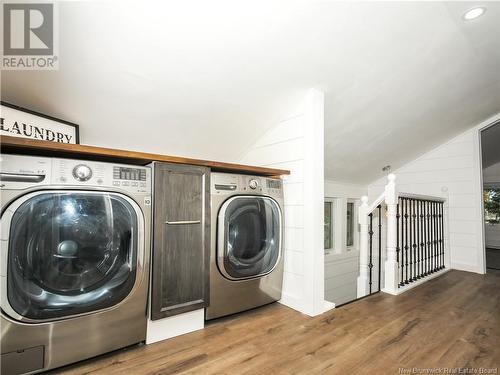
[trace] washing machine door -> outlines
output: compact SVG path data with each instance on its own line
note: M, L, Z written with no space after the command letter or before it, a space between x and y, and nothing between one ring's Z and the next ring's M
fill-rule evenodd
M281 254L282 226L282 214L279 206L274 199L262 196L234 196L225 201L220 210L218 218L218 235L217 258L218 268L225 277L232 280L239 280L260 277L269 273L275 268L279 261Z
M46 191L32 193L22 197L10 205L2 215L1 224L8 227L6 283L2 288L3 296L7 295L7 302L2 296L2 310L15 319L33 321L55 320L108 308L120 302L131 292L136 280L138 249L139 207L128 197L116 193L73 191Z

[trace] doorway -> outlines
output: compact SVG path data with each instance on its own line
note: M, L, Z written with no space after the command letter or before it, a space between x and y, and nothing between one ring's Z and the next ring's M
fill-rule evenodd
M500 270L500 145L500 121L481 131L481 139L483 195L483 217L485 238L486 270Z

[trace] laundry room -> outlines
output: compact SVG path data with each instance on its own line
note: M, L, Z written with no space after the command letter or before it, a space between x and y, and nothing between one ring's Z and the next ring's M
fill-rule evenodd
M1 207L0 290L1 374L113 374L252 374L397 373L406 368L496 369L500 357L488 340L500 339L494 307L500 296L493 293L478 313L467 311L457 318L472 336L443 319L472 299L483 300L482 291L473 296L464 291L500 289L500 273L486 264L485 222L492 221L494 194L483 202L481 132L500 121L500 2L209 1L5 1L1 5L0 203ZM428 337L433 353L449 353L427 357L413 346L415 337ZM462 356L449 354L457 340L478 343ZM483 323L487 338L476 334L476 325ZM437 327L443 327L442 337L433 337ZM457 297L445 298L451 289Z

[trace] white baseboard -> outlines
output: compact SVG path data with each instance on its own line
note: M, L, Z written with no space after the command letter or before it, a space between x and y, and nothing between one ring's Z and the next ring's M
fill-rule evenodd
M158 320L153 321L149 319L147 325L146 344L150 344L167 339L178 336L195 331L200 330L204 328L204 309L197 310Z
M325 300L324 303L323 310L322 308L321 314L326 312L330 310L335 308L336 307L335 303Z
M409 283L409 284L397 289L396 293L389 292L382 289L382 291L393 295L399 295L407 291L425 283L426 282L430 280L440 276L450 271L452 269L446 268L442 270L441 270L416 281Z
M283 291L281 299L278 302L290 308L305 314L309 314L305 311L305 309L303 305L303 301L295 296L292 295L284 292Z
M300 312L311 317L319 315L334 308L335 308L335 304L331 302L324 300L323 301L320 307L315 309L311 306L305 306L303 301L293 296L293 297L284 293L283 292L282 298L278 302L292 309Z
M459 270L464 271L482 274L485 273L481 270L479 270L477 265L468 264L466 263L452 262L451 265L451 269Z

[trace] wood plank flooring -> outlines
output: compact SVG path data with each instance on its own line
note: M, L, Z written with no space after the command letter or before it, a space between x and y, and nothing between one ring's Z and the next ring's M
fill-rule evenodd
M365 374L399 374L401 369L448 367L453 368L500 368L500 271L492 271L485 275L451 271L398 297L380 293L311 318L277 303L211 323L203 330L151 345L130 348L93 359L55 371L61 374Z

